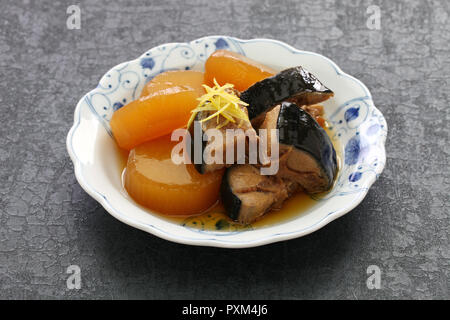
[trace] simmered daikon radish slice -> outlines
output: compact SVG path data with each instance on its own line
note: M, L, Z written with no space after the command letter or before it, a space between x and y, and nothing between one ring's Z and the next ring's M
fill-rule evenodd
M192 91L196 91L200 96L204 94L204 88L201 86L204 82L204 73L202 72L189 70L185 71L182 70L178 71L170 71L164 72L156 76L150 81L146 84L141 93L141 98L158 94L163 94L166 92Z
M202 73L194 71L171 71L159 75L149 82L144 89L141 97L119 109L113 114L110 124L114 137L119 146L124 149L129 150L146 141L151 140L170 133L176 129L185 126L190 116L190 111L198 105L197 98L201 96L204 92L202 85Z
M135 201L148 208L164 214L181 215L189 215L201 213L216 203L218 199L221 181L224 171L222 170L206 174L199 174L192 164L182 164L176 165L171 158L172 149L178 142L171 141L169 135L142 144L132 150L129 155L124 180L126 190Z
M214 77L221 86L227 83L234 83L234 88L242 92L255 83L266 78L274 75L277 72L266 66L237 53L225 50L218 50L210 55L205 64L205 83L213 87L214 83Z

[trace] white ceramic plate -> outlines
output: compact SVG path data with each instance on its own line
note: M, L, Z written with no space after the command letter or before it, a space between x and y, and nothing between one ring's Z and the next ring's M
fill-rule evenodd
M127 224L168 240L185 244L236 248L251 247L299 237L315 231L351 210L360 203L385 166L385 141L387 133L386 121L381 113L374 105L369 91L360 81L346 74L331 60L319 54L298 50L282 42L265 39L242 40L225 36L211 36L185 43L170 43L153 48L137 59L123 63L111 69L102 77L98 86L83 97L76 106L73 126L67 136L67 148L74 165L76 178L84 190L101 204L114 217ZM227 232L196 229L169 221L140 207L128 197L122 186L119 167L120 162L115 143L110 133L109 120L114 110L137 98L146 82L160 72L176 69L203 70L205 60L215 49L225 49L238 52L278 70L297 65L301 65L318 77L325 85L334 91L335 96L324 103L327 121L332 125L332 140L343 148L338 152L343 163L336 184L327 196L318 200L316 205L291 220L267 227Z

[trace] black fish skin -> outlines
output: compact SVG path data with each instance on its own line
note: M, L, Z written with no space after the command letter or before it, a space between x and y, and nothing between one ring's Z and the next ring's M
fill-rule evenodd
M319 164L328 178L330 188L337 171L337 166L336 153L331 141L325 130L305 111L293 103L287 102L282 102L277 121L277 127L279 130L279 140L280 144L291 145L298 149L306 152L312 156Z
M301 105L306 104L310 104L308 101L308 96L315 95L321 95L320 99L314 103L326 100L333 95L333 91L324 86L315 76L300 66L296 66L282 71L276 75L260 81L251 86L245 91L241 93L240 99L249 104L248 108L249 119L251 120L263 113L268 111L277 104L288 99L295 98L297 103Z
M205 163L203 158L203 154L205 147L206 149L207 141L203 141L203 138L202 138L201 139L202 143L201 154L202 155L201 159L201 163L195 163L194 159L195 147L195 135L199 135L203 137L203 132L204 131L196 132L194 130L194 125L195 121L200 121L199 114L197 114L194 120L191 124L191 125L188 129L191 138L190 141L190 146L188 146L187 150L192 163L193 163L195 168L199 173L204 174L205 172Z
M330 139L325 131L314 119L311 115L293 103L289 102L283 102L280 107L280 110L276 119L276 127L279 131L279 143L287 146L291 146L311 156L315 160L326 179L328 189L332 186L337 169L336 153ZM230 176L231 172L238 164L227 169L223 177L220 190L221 200L228 216L233 220L238 221L242 212L242 200L233 191L231 187Z
M223 204L227 214L231 219L236 220L238 219L242 203L240 199L234 194L229 182L229 175L230 169L227 169L224 175L222 180L220 192L221 200Z

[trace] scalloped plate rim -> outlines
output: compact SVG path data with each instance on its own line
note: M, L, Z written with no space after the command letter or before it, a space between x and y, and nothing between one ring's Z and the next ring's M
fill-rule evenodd
M72 145L72 138L77 128L81 122L78 118L80 114L81 105L86 97L95 91L96 87L84 95L77 103L74 113L74 122L68 133L66 140L66 147L74 166L75 177L82 188L94 199L101 204L106 211L121 222L169 241L182 244L200 246L207 246L229 248L246 248L260 246L301 237L307 235L320 229L331 222L354 209L366 196L370 188L384 169L386 161L386 154L385 145L388 128L384 117L380 110L373 104L373 108L379 113L383 120L385 125L386 135L381 136L381 153L379 154L382 165L377 167L376 172L376 176L372 176L365 182L366 188L361 190L349 205L343 208L330 212L320 220L309 226L302 229L290 232L267 235L258 239L233 241L225 240L224 238L213 235L209 239L190 237L186 237L169 233L153 225L131 218L115 209L103 194L96 190L84 180L82 172L82 165L74 151ZM245 40L234 37L222 35L212 35L195 39L189 42L172 42L159 45L151 48L135 59L120 63L109 69L100 79L113 70L120 66L140 60L145 53L165 46L187 44L211 38L223 38L232 39L238 42L246 43L253 42L272 42L288 49L293 53L314 55L324 59L335 69L337 75L346 77L357 83L367 93L367 97L373 102L372 96L368 88L358 79L346 73L333 61L329 58L314 52L297 49L290 45L278 40L262 38L257 38Z

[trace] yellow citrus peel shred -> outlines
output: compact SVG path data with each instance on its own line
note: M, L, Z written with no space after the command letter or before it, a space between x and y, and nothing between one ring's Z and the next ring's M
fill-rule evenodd
M239 97L234 94L227 91L227 89L232 89L235 85L227 83L221 87L214 78L214 86L210 87L206 85L203 85L207 93L197 99L199 103L197 107L191 111L191 116L188 122L187 127L189 128L196 116L198 112L202 112L205 111L213 113L199 122L204 122L210 120L216 117L217 129L221 128L230 122L235 123L237 118L239 121L239 128L244 122L250 122L247 113L239 106L248 106L248 104L240 100ZM219 119L221 115L225 119L219 124Z

